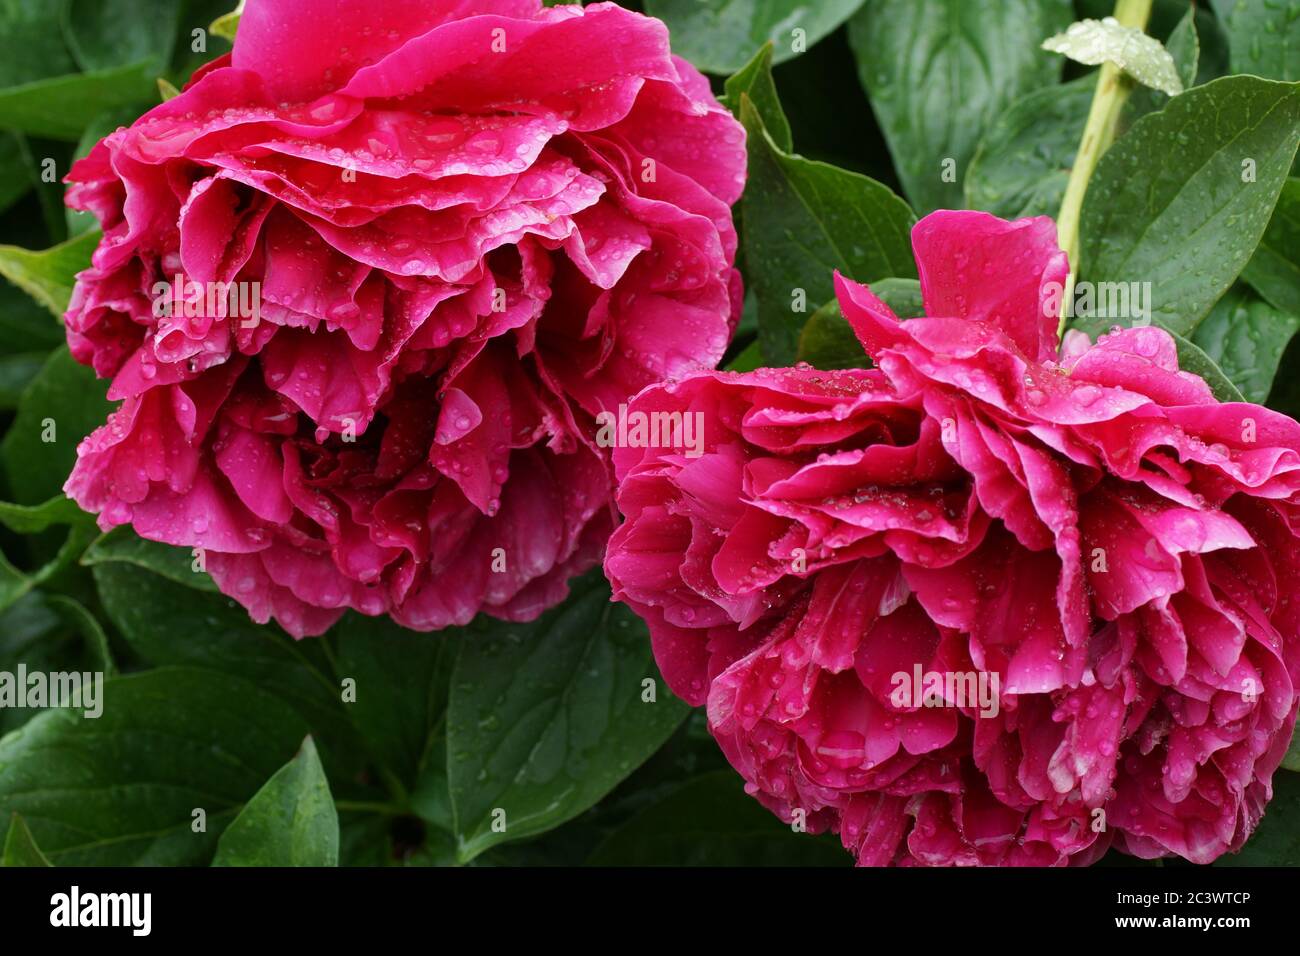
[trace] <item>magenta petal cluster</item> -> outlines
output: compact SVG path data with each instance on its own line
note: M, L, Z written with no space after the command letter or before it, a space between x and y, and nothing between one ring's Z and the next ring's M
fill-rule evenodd
M1055 331L1066 262L1047 218L1006 222L978 212L937 212L912 233L926 315L902 321L866 287L837 277L838 301L876 367L830 373L808 368L701 374L641 392L632 411L698 414L706 437L698 454L675 447L624 448L615 457L624 522L611 539L605 566L617 594L648 620L661 670L676 693L707 710L711 731L754 795L784 819L835 831L862 865L1054 865L1091 862L1112 847L1142 858L1176 855L1201 864L1240 847L1260 819L1296 722L1300 650L1300 424L1252 403L1219 403L1201 378L1179 370L1174 340L1157 327L1116 330L1093 342L1072 332L1058 351Z
M670 53L665 25L608 3L545 8L535 0L248 0L233 54L200 70L181 94L104 139L70 173L69 204L96 215L104 231L91 268L81 274L65 321L72 354L107 378L121 408L83 444L66 490L106 528L129 523L145 538L201 550L215 582L261 622L273 618L296 636L319 634L349 607L423 631L466 622L478 612L526 620L563 597L568 577L598 562L614 519L610 454L596 444L595 418L653 382L717 365L736 321L740 291L730 210L745 181L745 136L696 70Z

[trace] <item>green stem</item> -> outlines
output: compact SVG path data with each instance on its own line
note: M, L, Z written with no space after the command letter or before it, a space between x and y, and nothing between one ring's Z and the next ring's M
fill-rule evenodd
M1058 242L1069 257L1069 270L1062 299L1058 338L1063 334L1073 294L1078 264L1079 226L1082 205L1090 179L1102 155L1114 140L1116 127L1123 107L1135 84L1119 67L1107 61L1101 65L1089 114L1057 219ZM1121 25L1141 30L1145 28L1154 0L1117 0L1114 16Z

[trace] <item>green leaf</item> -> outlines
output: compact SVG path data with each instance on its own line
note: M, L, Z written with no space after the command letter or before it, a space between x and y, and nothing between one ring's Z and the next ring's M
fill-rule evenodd
M186 549L144 539L138 536L130 526L120 526L94 540L80 559L81 565L90 566L111 563L134 565L152 572L168 580L197 590L218 593L219 589L207 573L195 569L197 558Z
M1297 725L1297 730L1293 730L1293 736L1287 753L1282 761L1282 766L1286 769L1295 772L1300 772L1300 725Z
M68 45L80 66L85 71L103 70L143 62L155 73L163 71L170 60L180 23L180 4L174 0L67 0L65 32Z
M815 308L833 297L833 272L837 270L858 281L916 274L909 236L916 219L908 206L885 186L865 176L782 152L771 138L753 104L742 93L741 118L749 137L749 184L741 202L746 273L757 295L760 337L765 358L773 366L788 365L795 357L799 336L806 314L796 310L799 305Z
M1296 128L1300 120L1300 86L1236 75L1217 80L1173 98L1164 110L1143 117L1103 155L1087 192L1081 218L1080 276L1093 282L1151 282L1151 318L1182 336L1192 332L1245 266L1264 232L1297 148Z
M67 709L46 711L0 741L0 814L22 813L49 859L59 865L194 865L208 862L219 833L296 748L308 731L298 715L286 704L247 681L224 674L188 668L163 668L104 681L102 715L96 720ZM206 831L197 833L195 809L205 811Z
M747 372L763 367L764 362L761 344L756 338L726 366L726 371Z
M45 142L34 145L32 138L22 133L14 133L24 159L24 164L30 176L48 236L49 244L61 244L67 240L64 214L64 185L56 179L63 151L62 145ZM50 155L57 152L59 156Z
M45 596L46 604L57 613L63 621L77 630L84 638L87 654L95 669L110 675L116 674L118 670L112 655L107 636L98 620L81 603L65 595L54 594Z
M460 860L468 861L493 845L546 832L589 808L652 754L684 718L689 708L669 692L656 671L645 626L626 605L611 603L609 588L595 572L574 581L571 599L530 624L507 624L480 619L467 628L453 672L447 722L448 769ZM654 683L656 701L643 701L646 680Z
M327 780L312 738L307 736L298 754L275 774L252 798L220 837L212 866L334 867L339 863L339 821Z
M388 618L371 618L350 612L330 633L337 643L335 666L339 679L355 681L355 701L346 705L347 714L377 760L399 780L404 788L413 785L425 767L432 738L440 732L446 712L449 681L459 641L456 631L430 634L404 630ZM433 762L445 785L445 751L443 760Z
M352 813L340 810L339 865L343 867L381 867L391 865L392 853L390 827L392 822L386 817L370 813Z
M920 283L916 279L891 277L870 284L871 291L887 305L901 320L925 316Z
M14 672L21 663L30 672L102 672L109 675L115 672L102 630L86 610L70 598L33 590L0 614L0 671ZM0 736L20 726L41 713L42 709L7 707L0 709Z
M836 300L831 300L814 313L801 333L798 359L820 369L867 368L872 364L862 345L844 317ZM889 278L870 284L871 291L884 301L899 317L905 319L924 315L919 282L913 279Z
M797 359L821 370L871 367L872 363L842 313L838 301L832 300L815 311L803 328L800 336Z
M132 108L118 108L101 114L92 119L82 132L81 137L74 151L74 161L88 156L98 142L122 126L129 125L137 118L137 111ZM93 213L74 209L65 206L63 210L69 236L76 237L98 228L98 222Z
M0 274L25 291L60 319L67 308L75 283L76 274L90 266L91 256L99 242L100 234L96 231L72 239L46 250L34 251L7 245L0 246Z
M1062 54L1075 62L1093 66L1108 62L1117 66L1139 83L1173 96L1183 91L1184 85L1173 58L1160 41L1136 27L1125 26L1111 16L1101 20L1085 19L1071 24L1066 31L1050 37L1041 44L1043 49Z
M48 867L53 866L38 847L29 829L20 814L13 813L0 862L3 867Z
M31 591L35 584L30 578L19 570L0 551L0 613L9 608Z
M1190 88L1196 84L1200 57L1200 45L1195 23L1196 8L1190 7L1168 38L1165 45L1174 62L1178 76L1184 88ZM1124 106L1118 129L1120 134L1127 130L1138 117L1165 107L1169 100L1169 95L1146 86L1138 86L1132 93Z
M1242 278L1262 296L1281 311L1294 315L1300 315L1300 179L1290 178L1284 184L1272 217L1261 241L1242 273Z
M295 642L277 628L255 624L246 610L220 595L203 593L148 572L130 563L109 562L95 564L94 575L105 613L137 654L152 665L194 667L235 676L286 702L315 733L331 769L352 770L346 762L358 759L358 742L342 702L342 689L330 666L324 641Z
M981 135L1012 103L1029 92L1055 83L1061 72L1061 61L1040 48L1041 39L1068 26L1072 12L1069 0L1008 0L994 4L972 3L967 0L867 0L849 24L849 41L857 59L860 77L886 139L905 192L919 213L962 206L962 182Z
M793 142L789 123L781 104L771 72L773 47L770 42L764 45L745 66L726 80L724 102L730 111L739 119L741 94L747 95L779 150L789 153L793 151Z
M57 322L51 321L49 311L38 303L33 298L5 279L0 278L0 353L11 355L18 353L42 353L42 363L47 352L63 343L65 338L62 326Z
M968 168L964 185L966 205L1008 219L1055 214L1059 211L1096 85L1095 75L1088 75L1066 84L1046 87L1019 99L991 124Z
M1273 799L1266 807L1263 820L1239 853L1225 855L1216 860L1214 865L1229 867L1256 866L1300 866L1300 775L1289 773L1274 773L1273 778Z
M88 517L74 502L63 496L58 496L38 505L32 506L0 501L0 523L20 534L33 534L44 530L52 525L64 525L87 521Z
M40 372L25 391L10 429L0 444L0 465L7 478L12 500L21 504L38 505L62 494L62 487L76 460L77 443L94 429L104 423L111 406L105 399L107 383L96 378L92 369L75 362L64 345L53 352ZM45 441L48 421L53 423L53 441Z
M73 524L62 545L52 559L30 574L17 570L0 552L0 611L5 610L34 589L46 583L72 564L88 542L92 533L86 524Z
M236 34L240 19L245 8L246 0L239 0L237 7L231 12L221 16L212 22L209 28L210 32L233 43L236 38Z
M15 134L0 131L0 212L5 211L32 188L31 171L18 138Z
M1232 73L1244 73L1289 81L1300 80L1300 0L1212 0L1212 4L1228 35Z
M723 74L730 73L740 68L752 54L766 42L774 44L774 62L783 62L797 56L834 30L858 8L862 0L823 0L810 4L804 0L645 0L646 13L662 20L669 26L674 53L683 56L702 71Z
M38 78L73 72L78 68L65 45L61 25L63 4L54 0L35 2L31 0L0 0L0 88L9 87Z
M590 866L680 866L743 867L786 866L851 866L852 859L835 838L795 832L744 792L742 780L730 769L698 776L639 813L612 834L589 857Z
M11 411L16 409L21 399L22 393L36 376L47 359L47 352L32 352L12 355L0 356L0 411Z
M1300 317L1282 312L1252 293L1250 289L1239 284L1229 290L1195 331L1192 341L1204 351L1239 389L1247 401L1259 404L1266 402L1281 359L1291 338L1300 327Z
M1178 334L1170 331L1175 341L1180 370L1199 375L1207 384L1216 398L1221 402L1245 402L1244 396L1211 357L1197 345Z
M229 39L211 32L211 23L227 15L235 0L179 0L182 10L181 19L183 25L165 78L181 88L198 68L230 52L232 47Z
M154 71L147 61L119 67L34 81L0 90L0 126L52 139L77 141L84 127L98 115L108 110L132 104L147 106L153 101L156 91Z
M1195 11L1195 23L1200 47L1196 82L1199 86L1230 73L1228 42L1226 33L1220 20L1203 4L1197 3Z

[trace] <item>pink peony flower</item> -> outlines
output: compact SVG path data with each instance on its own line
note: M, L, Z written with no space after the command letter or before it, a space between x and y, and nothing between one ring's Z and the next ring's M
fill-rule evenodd
M630 411L699 413L706 428L702 455L665 447L619 449L615 458L624 523L611 538L605 566L617 594L649 621L657 659L675 692L707 710L712 732L752 793L784 819L836 831L861 864L1055 864L1092 862L1111 846L1143 858L1177 855L1201 864L1240 847L1259 821L1295 724L1300 661L1300 424L1265 407L1217 402L1201 378L1179 370L1173 338L1155 327L1115 331L1096 342L1071 332L1058 357L1054 331L1066 263L1047 218L1005 222L981 213L937 212L916 225L913 238L927 317L900 322L867 287L836 277L841 307L878 368L827 373L811 369L704 374L641 392Z
M609 455L595 443L595 417L656 380L717 364L738 314L739 288L730 211L744 183L744 132L713 98L704 77L670 53L664 24L607 3L544 9L538 0L248 0L233 54L200 70L182 94L106 138L72 170L69 204L96 214L105 232L90 269L81 274L65 323L72 353L107 378L122 407L84 443L66 491L108 528L129 522L143 537L204 551L213 579L261 622L273 617L296 637L321 633L349 607L423 631L466 622L480 610L511 620L529 619L565 596L567 577L597 563L613 519Z

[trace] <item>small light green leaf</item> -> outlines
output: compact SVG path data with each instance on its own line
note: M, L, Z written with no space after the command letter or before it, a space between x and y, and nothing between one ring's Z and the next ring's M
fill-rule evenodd
M841 312L838 301L832 300L816 311L805 326L801 335L798 359L822 370L871 367L872 363L865 350ZM902 319L912 318L924 315L919 282L913 279L888 278L870 284L871 291L880 298Z
M180 95L180 90L164 77L159 77L157 83L160 97L163 102L168 101Z
M61 320L71 297L77 273L89 267L92 255L100 240L100 233L94 230L46 250L34 251L8 245L0 246L0 274L24 290Z
M924 305L919 281L911 278L891 277L870 283L870 290L887 305L902 320L925 316Z
M1300 123L1300 85L1233 75L1200 86L1172 99L1163 110L1144 116L1102 156L1088 190L1081 216L1080 278L1093 282L1151 282L1151 319L1182 336L1190 335L1247 264L1268 224L1297 148L1296 128Z
M1087 65L1097 65L1110 61L1142 84L1174 96L1183 91L1184 86L1171 55L1159 41L1138 29L1122 25L1113 16L1100 20L1086 19L1071 24L1064 33L1057 34L1042 42L1043 49L1062 54L1075 61Z
M275 774L249 801L219 839L212 866L334 867L338 865L339 839L339 822L330 789L312 738L308 736L298 754Z
M815 311L803 328L800 337L797 357L800 362L805 362L818 369L829 370L871 367L872 363L843 316L838 301L832 300Z
M12 816L0 863L3 867L51 867L52 865L39 848L21 815L15 812Z
M1195 7L1189 7L1186 13L1170 34L1166 42L1166 48L1175 65L1185 90L1195 85L1200 61L1200 42L1195 23ZM1141 116L1162 108L1168 103L1169 97L1162 91L1141 84L1135 88L1124 106L1117 133L1121 135Z
M229 41L234 44L240 19L245 9L246 0L239 0L238 6L231 12L220 17L213 21L209 28L210 32Z
M1246 400L1261 404L1267 400L1283 354L1292 337L1300 327L1300 317L1283 312L1258 297L1246 286L1239 284L1229 290L1195 331L1192 341L1204 351L1240 389Z

